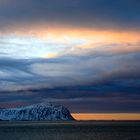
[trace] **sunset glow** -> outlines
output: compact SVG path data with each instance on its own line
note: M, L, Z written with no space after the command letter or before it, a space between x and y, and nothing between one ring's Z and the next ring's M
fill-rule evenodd
M89 113L85 113L81 114L83 113L76 114L78 113L74 113L72 114L75 119L80 120L140 120L140 114L128 113L112 113L114 114L108 113L92 113L94 114Z

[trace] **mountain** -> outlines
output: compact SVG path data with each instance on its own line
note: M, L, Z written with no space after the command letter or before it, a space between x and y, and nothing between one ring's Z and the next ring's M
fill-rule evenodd
M0 120L7 120L24 121L31 121L48 120L74 120L74 119L71 115L68 109L63 106L59 105L55 106L49 103L39 103L41 104L36 104L28 106L16 108L2 109L0 109Z

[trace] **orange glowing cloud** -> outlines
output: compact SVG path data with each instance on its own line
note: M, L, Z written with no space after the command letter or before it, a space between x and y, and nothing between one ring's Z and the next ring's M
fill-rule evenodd
M102 42L107 43L117 42L122 43L131 43L138 42L140 39L140 32L130 32L112 31L106 31L90 29L85 29L81 28L77 29L73 28L61 28L57 27L59 28L48 28L45 30L46 29L41 29L39 30L41 31L36 34L37 35L42 38L46 38L47 39L48 37L52 37L52 38L57 40L61 40L65 41L67 36L68 37L74 39L81 39L85 40L89 43L98 43Z
M55 43L56 45L60 44L64 44L66 45L70 44L73 48L90 49L100 49L103 51L116 53L120 53L123 52L123 53L127 52L140 51L140 45L139 47L140 37L140 32L125 31L107 30L102 30L83 28L68 27L64 26L65 27L59 26L61 27L55 26L46 26L41 24L39 25L35 25L31 27L32 26L27 27L25 24L21 29L21 27L16 29L16 28L12 31L6 32L6 34L12 34L19 36L34 36L38 38L44 42L51 43ZM55 57L59 54L54 53L48 54L46 55L50 55L47 57ZM116 45L117 43L117 47Z
M5 30L5 34L9 34L23 35L27 36L30 35L37 36L41 38L46 38L49 36L53 37L53 38L58 40L60 39L64 40L66 36L68 37L85 39L89 41L90 42L105 42L103 41L110 42L118 41L121 42L138 42L136 41L140 40L140 31L129 31L113 30L99 30L92 28L78 28L73 26L71 27L59 25L53 25L55 24L49 25L52 23L48 23L48 25L45 25L41 23L30 25L26 24L18 26L13 26L13 28L6 31Z

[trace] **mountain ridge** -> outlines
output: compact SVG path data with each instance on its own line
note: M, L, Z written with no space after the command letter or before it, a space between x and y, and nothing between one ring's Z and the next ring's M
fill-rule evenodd
M16 121L35 121L46 120L50 121L65 120L74 120L74 119L70 113L70 111L65 107L61 105L53 105L47 102L42 102L44 103L35 104L27 106L22 107L12 108L0 109L0 118L1 120Z

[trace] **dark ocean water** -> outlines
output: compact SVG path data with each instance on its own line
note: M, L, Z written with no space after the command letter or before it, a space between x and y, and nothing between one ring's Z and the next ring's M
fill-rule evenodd
M44 122L0 122L0 140L140 140L140 121L134 121L136 122L128 121L89 121L83 122L85 121L77 122L46 122L42 121Z

